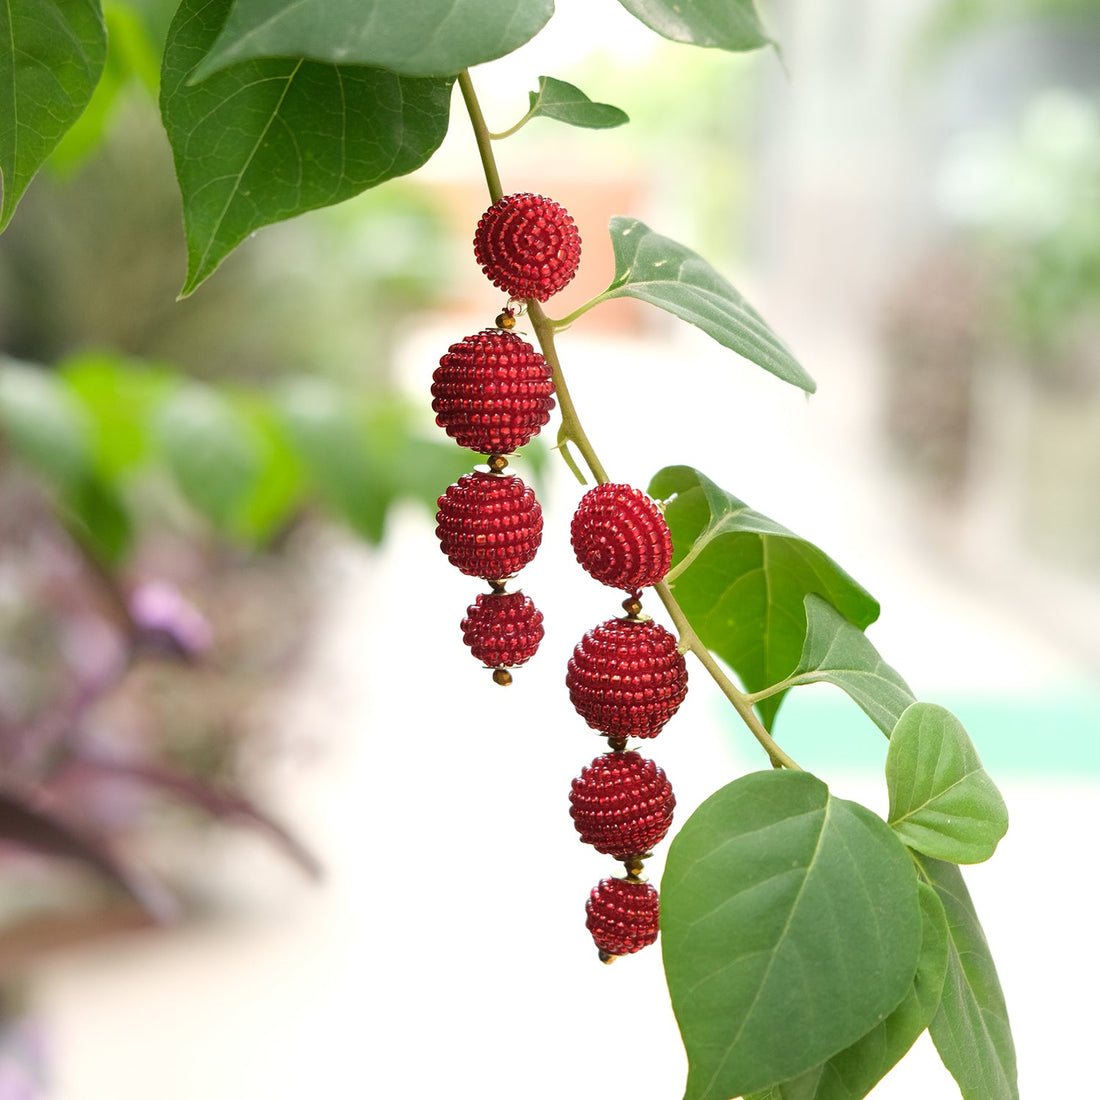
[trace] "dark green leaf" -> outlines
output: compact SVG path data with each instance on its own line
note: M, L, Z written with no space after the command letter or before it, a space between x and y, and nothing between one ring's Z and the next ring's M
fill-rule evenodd
M662 944L667 981L690 1064L685 1100L722 1100L789 1079L846 1049L895 1010L912 986L921 950L922 922L914 863L888 827L865 806L832 797L823 782L804 772L775 771L749 774L721 789L699 807L671 843L662 883Z
M55 375L47 370L3 359L0 363L0 430L6 443L16 455L61 484L73 484L88 474L91 463L90 426L85 411Z
M262 471L262 464L254 431L246 420L221 393L211 387L191 383L170 396L160 408L153 427L165 459L186 499L224 532L232 533L239 510L254 490Z
M1015 1050L1005 1002L989 947L961 873L957 865L919 857L920 872L935 889L946 909L949 936L948 967L940 1007L928 1028L941 1059L958 1084L964 1100L1018 1100Z
M114 566L122 562L132 546L134 531L129 511L114 487L96 474L77 481L63 496L60 505L72 533L86 550L101 562Z
M854 625L821 597L811 594L804 601L807 625L802 654L796 669L776 690L785 690L790 687L818 682L828 682L843 689L888 737L905 709L916 700L907 684L894 669L883 661L862 630Z
M939 1007L947 966L948 945L946 917L943 905L928 883L919 882L922 919L921 953L913 984L896 1009L852 1046L797 1078L746 1098L750 1100L861 1100L897 1064L928 1025Z
M785 381L811 393L817 385L741 294L696 252L654 232L637 219L616 216L609 223L615 259L615 276L610 286L587 307L613 298L632 297L659 307L703 330L716 341Z
M904 712L891 735L886 762L886 776L890 799L889 822L907 846L931 857L955 863L975 863L989 858L1008 829L1008 812L1001 794L982 766L977 751L959 720L943 707L926 703L914 703Z
M751 50L769 44L771 40L765 36L753 0L662 0L620 0L623 6L633 15L663 37L679 42L734 51Z
M616 127L629 122L629 117L620 109L609 104L594 102L578 88L571 84L548 76L539 76L539 91L529 93L530 107L527 118L546 117L577 127L599 129Z
M336 64L376 66L412 76L454 76L463 70L510 53L536 35L554 13L553 0L511 0L503 9L498 0L327 0L237 0L223 31L199 73L200 79L233 62L263 57L304 57Z
M421 166L443 141L449 121L451 80L407 77L378 69L285 58L241 62L195 85L190 80L222 26L231 0L183 0L169 33L163 61L161 109L174 157L183 201L189 260L184 295L194 290L242 240L258 228L347 198Z
M8 0L0 6L0 175L3 191L0 207L0 231L8 224L20 199L36 172L85 109L100 77L106 54L106 32L98 0Z
M805 597L811 593L821 596L859 628L867 627L878 615L878 603L820 549L755 511L689 466L663 468L650 483L649 494L667 502L665 513L673 538L674 556L668 580L677 599L702 642L735 670L749 692L781 683L798 664L806 634ZM766 723L771 723L783 695L778 693L762 701L758 707Z

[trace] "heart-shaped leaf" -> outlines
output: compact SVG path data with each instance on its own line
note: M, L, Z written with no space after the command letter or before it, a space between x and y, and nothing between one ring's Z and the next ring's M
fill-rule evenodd
M878 603L820 549L747 506L691 467L679 466L661 469L648 486L651 497L668 502L664 511L674 543L673 565L667 581L701 641L734 668L748 691L760 691L784 680L798 664L806 633L805 599L810 592L819 595L859 628L869 625L878 616ZM758 710L769 725L782 700L782 691L761 700Z
M948 951L947 923L943 905L934 890L926 882L919 882L919 895L922 917L921 952L913 984L897 1008L853 1045L799 1077L750 1096L745 1100L862 1100L905 1054L928 1025L939 1008L947 967Z
M545 117L574 126L593 129L613 128L629 122L629 117L624 111L610 104L594 102L583 91L571 84L549 76L539 76L539 91L529 92L530 108L523 122L536 117Z
M463 70L508 54L536 35L554 13L553 0L511 0L506 9L496 0L325 0L237 0L210 54L196 74L201 79L232 63L254 58L303 57L344 65L366 65L414 76L454 76Z
M0 7L0 177L3 191L0 206L0 230L6 227L32 178L87 106L102 72L106 56L106 31L98 0L6 0Z
M904 712L891 735L886 762L886 776L890 800L889 823L908 846L931 857L956 863L976 863L989 858L1008 829L1008 812L1001 794L982 766L977 752L960 721L942 706L915 702Z
M1006 1005L990 950L960 870L955 864L918 857L921 872L943 901L948 923L948 967L939 1010L928 1027L941 1059L958 1084L964 1100L1018 1100L1016 1057Z
M741 294L703 258L687 247L658 234L637 219L617 216L609 224L615 260L615 275L609 288L584 306L586 310L607 299L630 297L653 304L700 328L719 343L789 383L811 393L816 389L815 382Z
M882 659L863 631L846 619L822 597L811 594L806 596L804 603L807 624L802 653L798 665L789 678L753 698L765 698L794 686L827 681L844 690L888 737L907 707L916 701L909 687L897 672Z
M689 4L678 0L620 0L623 6L633 15L663 37L679 42L734 51L747 51L769 44L770 40L764 34L753 0L693 0Z
M805 772L778 771L750 773L719 790L692 815L670 846L661 888L663 953L667 982L689 1060L686 1100L722 1100L789 1079L845 1050L895 1010L912 986L921 949L922 921L913 862L886 824L863 806L833 797L822 782Z
M182 197L189 259L184 295L194 290L241 241L258 228L347 198L421 166L440 145L448 126L452 80L408 77L380 69L288 58L241 62L195 84L191 77L221 29L231 0L183 0L169 31L162 71L161 112L174 155Z

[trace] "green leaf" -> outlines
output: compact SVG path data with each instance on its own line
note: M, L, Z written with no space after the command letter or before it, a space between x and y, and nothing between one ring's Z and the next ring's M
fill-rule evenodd
M955 864L917 857L922 876L932 885L943 903L947 915L949 944L947 973L940 1006L928 1029L942 1061L958 1084L964 1100L1018 1100L1016 1057L1006 1005L989 947L961 872Z
M36 172L84 110L98 82L106 57L106 32L98 0L6 0L0 6L0 176L3 192L0 207L0 231L8 224L19 201Z
M171 395L160 408L153 427L166 461L186 499L224 532L232 532L239 508L254 490L261 475L262 465L254 433L247 421L222 394L212 387L190 383Z
M629 117L623 110L609 104L594 102L580 89L569 83L547 76L539 76L539 91L529 92L530 108L524 120L536 117L545 117L577 127L596 129L613 128L629 122Z
M939 1008L947 968L948 954L947 924L944 908L934 890L927 883L919 882L919 895L922 917L921 952L913 984L897 1008L853 1045L799 1077L750 1096L745 1100L861 1100L901 1059L928 1025Z
M242 62L196 84L190 82L196 68L217 36L231 0L184 0L169 31L162 69L161 111L174 156L182 196L189 260L183 295L192 292L238 244L258 228L347 198L422 166L441 143L449 123L451 80L408 77L377 69L289 58Z
M133 524L128 508L114 487L95 473L81 479L66 491L60 503L60 508L71 533L96 559L110 566L117 566L124 560L133 543Z
M1008 827L1008 814L1003 798L981 764L978 753L959 720L942 706L916 702L905 711L892 732L886 760L886 774L890 803L888 821L906 845L930 857L957 863L979 863L992 855Z
M670 846L661 888L663 953L667 982L690 1064L685 1100L725 1100L790 1079L847 1048L896 1009L912 986L921 950L922 922L914 863L888 827L865 806L832 797L823 782L803 771L752 772L719 790L692 815Z
M602 301L629 296L656 306L694 325L726 347L787 382L811 393L817 388L814 381L739 292L697 253L653 231L637 219L615 216L609 225L615 259L615 274L610 287L585 307L590 308Z
M916 700L909 687L897 672L884 662L862 630L851 623L824 599L811 593L804 600L807 625L802 653L795 671L769 694L795 686L819 682L828 682L844 690L888 737L905 709Z
M692 0L686 4L681 0L619 0L629 12L661 36L678 42L733 51L747 51L770 44L771 40L764 34L753 0Z
M649 485L650 496L667 502L665 514L674 541L673 565L667 581L701 641L734 669L750 693L780 683L797 666L806 634L805 597L811 593L819 595L859 628L867 627L878 615L878 603L820 549L752 509L691 467L677 466L659 470ZM770 724L784 695L779 692L758 704L765 723Z
M85 411L54 374L44 369L2 359L0 363L0 434L16 455L62 485L73 484L87 475L91 463L90 426Z
M511 0L504 11L498 0L419 0L411 4L404 0L294 0L237 0L213 49L196 74L201 79L234 62L263 57L303 57L344 65L376 66L412 76L455 76L463 70L508 54L535 36L553 15L553 0Z

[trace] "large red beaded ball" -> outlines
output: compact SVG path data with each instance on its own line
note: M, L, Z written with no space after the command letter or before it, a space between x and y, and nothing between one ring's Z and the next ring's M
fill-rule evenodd
M551 368L533 346L518 336L504 331L485 330L452 345L442 357L433 375L432 406L438 424L461 446L482 454L510 454L530 441L548 421L555 402Z
M612 958L636 952L656 941L659 929L659 898L657 890L649 883L625 879L605 878L593 889L586 904L586 926L593 937L602 959L607 962Z
M528 193L518 193L502 197L483 214L477 226L473 243L476 261L493 284L502 289L512 298L527 298L544 301L563 288L575 275L580 259L581 239L572 217L557 203L545 197Z
M578 561L595 579L608 586L633 592L655 584L664 578L671 564L672 542L667 524L657 504L642 491L627 485L606 483L595 486L582 497L571 522L571 540Z
M476 602L468 607L466 616L462 622L463 639L475 658L488 667L497 669L522 665L534 655L544 635L543 615L522 592L478 594Z
M682 703L687 691L687 672L684 657L678 652L676 637L657 623L648 619L619 618L610 620L588 631L576 646L568 664L566 682L573 705L589 726L609 736L647 738L656 736Z
M462 573L490 580L499 580L513 575L533 559L541 541L543 525L542 511L533 492L519 477L475 471L462 477L439 497L436 532L443 552Z
M671 785L664 771L651 760L631 751L608 753L596 758L572 781L570 813L582 841L591 845L599 852L621 861L642 857L664 838L672 823L675 799Z

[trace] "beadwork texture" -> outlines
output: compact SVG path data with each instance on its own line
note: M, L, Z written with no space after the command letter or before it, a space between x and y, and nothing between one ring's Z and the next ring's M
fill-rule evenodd
M541 542L543 525L542 510L533 493L519 477L474 471L452 484L438 500L436 533L444 554L464 574L490 580L497 580L512 576L532 560Z
M527 443L541 431L555 405L551 367L531 344L515 334L487 329L452 345L439 361L431 389L436 422L460 445L481 454L510 454Z
M665 772L651 760L632 751L608 753L596 758L572 781L570 813L582 841L591 845L599 852L620 860L642 857L664 838L672 823L675 798Z
M589 726L610 736L647 738L656 736L682 703L687 691L687 671L683 656L678 652L676 637L659 624L647 619L618 618L610 620L588 631L576 646L568 664L566 682L573 705Z
M659 899L657 890L650 883L621 879L605 878L593 889L586 904L587 919L586 924L602 956L619 956L633 953L655 942L659 928Z
M607 483L596 486L582 497L571 522L571 541L578 561L595 579L608 586L633 592L657 583L665 577L671 563L672 541L665 519L654 501L641 491L628 485Z
M563 288L574 276L580 261L581 239L572 217L557 203L540 195L518 193L502 197L482 215L475 232L474 247L476 261L493 284L514 298L529 298L544 301Z
M535 654L544 634L542 614L522 592L479 594L475 603L469 606L461 625L464 641L476 659L491 668L515 667L523 664Z

